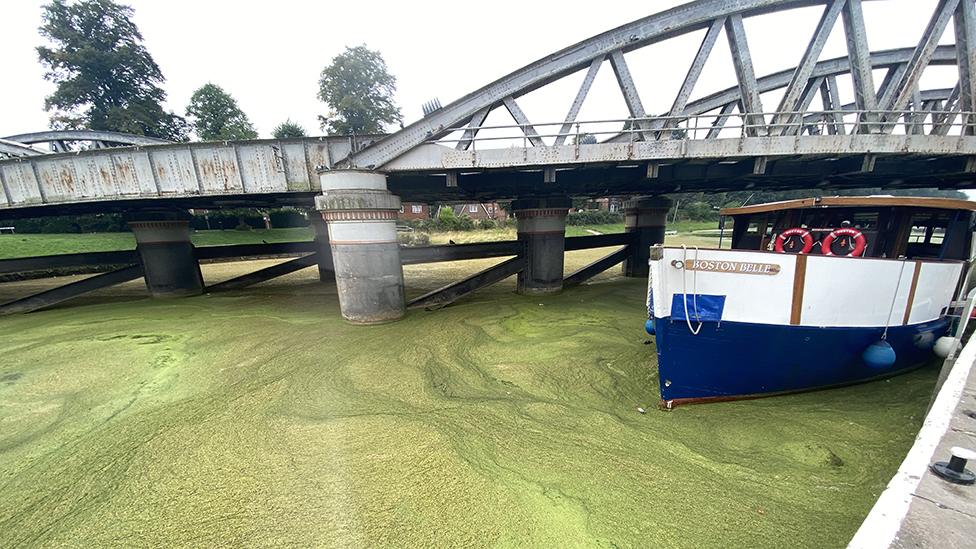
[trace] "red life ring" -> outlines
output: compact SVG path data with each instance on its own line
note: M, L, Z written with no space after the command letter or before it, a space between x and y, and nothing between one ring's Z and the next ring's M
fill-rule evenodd
M783 246L790 236L801 236L803 243L803 248L798 252L788 252L791 253L808 254L813 247L814 243L810 231L799 227L783 230L775 239L774 250L779 253L787 253Z
M821 244L821 248L823 255L836 255L831 251L831 246L835 239L839 237L846 236L854 239L854 248L845 256L850 257L860 257L866 249L866 239L862 232L854 228L836 228L824 238Z

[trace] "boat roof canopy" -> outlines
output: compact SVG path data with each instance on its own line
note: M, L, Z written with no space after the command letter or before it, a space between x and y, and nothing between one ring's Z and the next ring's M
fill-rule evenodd
M797 209L839 207L908 207L938 209L976 211L976 201L958 199L931 197L890 196L889 195L877 196L841 196L798 199L760 204L735 208L726 208L721 210L721 216L731 216Z

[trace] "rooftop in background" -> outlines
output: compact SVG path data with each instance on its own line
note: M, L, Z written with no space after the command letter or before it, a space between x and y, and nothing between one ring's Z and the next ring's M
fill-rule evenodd
M838 207L912 207L957 210L965 210L976 211L976 201L957 199L933 197L921 197L877 195L873 196L841 196L799 199L761 204L736 208L726 208L721 210L721 215L733 216L737 215L796 209Z

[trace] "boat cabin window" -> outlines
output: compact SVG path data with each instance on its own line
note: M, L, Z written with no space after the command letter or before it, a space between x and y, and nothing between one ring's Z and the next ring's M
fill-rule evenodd
M734 216L732 249L778 251L831 255L856 255L880 258L917 258L963 260L968 259L972 240L973 213L965 210L929 209L914 207L879 207L869 208L863 207L819 207L790 209ZM778 237L785 232L786 236L777 244Z
M970 217L968 213L948 211L914 213L911 217L909 234L904 254L910 258L923 257L955 259L960 258L965 258L969 249Z

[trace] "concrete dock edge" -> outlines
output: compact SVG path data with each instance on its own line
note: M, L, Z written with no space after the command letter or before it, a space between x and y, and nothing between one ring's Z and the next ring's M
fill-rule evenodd
M895 474L848 545L848 549L869 549L895 547L965 547L976 534L976 486L957 486L942 480L930 472L929 466L933 461L948 460L951 446L976 447L976 420L964 413L976 409L976 373L973 368L976 358L976 338L966 345L955 362L927 415L911 449ZM976 468L975 462L969 468Z

